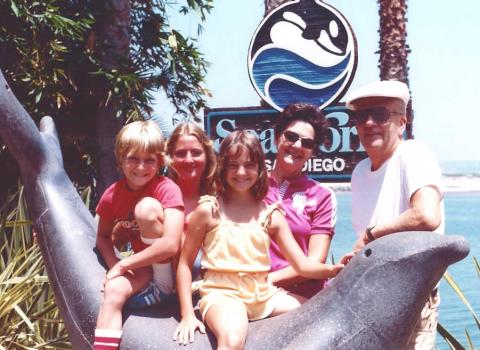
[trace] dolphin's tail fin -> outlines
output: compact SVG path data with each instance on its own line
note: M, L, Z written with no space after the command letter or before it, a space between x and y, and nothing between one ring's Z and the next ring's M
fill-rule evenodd
M55 157L57 158L59 162L61 167L63 168L63 159L61 151L60 144L57 131L53 120L50 116L46 116L41 119L39 129L42 136L46 144L48 149L53 152Z
M2 72L0 70L0 135L7 148L19 165L22 174L36 174L45 165L47 154L46 147L34 122L28 113L20 103L9 86Z

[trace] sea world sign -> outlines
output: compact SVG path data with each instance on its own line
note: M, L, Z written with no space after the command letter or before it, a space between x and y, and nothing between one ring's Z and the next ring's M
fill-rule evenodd
M349 182L354 167L360 160L366 157L366 153L359 142L356 129L349 120L348 111L344 105L325 107L324 112L329 124L324 144L316 150L314 156L306 162L303 170L311 177L326 182ZM260 139L266 158L267 166L269 170L273 167L277 151L273 129L279 114L278 110L262 107L246 107L242 108L229 108L207 109L205 113L204 124L205 130L214 143L217 151L221 141L231 132L239 129L252 131Z
M353 78L357 64L357 47L355 37L349 24L339 11L320 0L294 0L281 5L265 17L257 29L251 41L248 56L248 70L251 81L256 91L267 104L280 111L291 103L297 102L310 103L323 108L339 100L347 90Z

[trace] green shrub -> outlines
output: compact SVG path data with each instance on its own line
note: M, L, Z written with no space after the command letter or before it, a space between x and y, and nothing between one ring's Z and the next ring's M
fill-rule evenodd
M0 209L0 349L71 349L67 334L54 299L46 273L40 251L32 237L32 225L23 194L23 186L19 190L10 196Z

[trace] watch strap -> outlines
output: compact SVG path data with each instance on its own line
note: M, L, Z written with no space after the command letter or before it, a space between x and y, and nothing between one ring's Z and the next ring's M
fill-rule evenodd
M375 240L375 238L372 233L372 231L375 226L370 226L366 228L366 235L369 241L370 242Z

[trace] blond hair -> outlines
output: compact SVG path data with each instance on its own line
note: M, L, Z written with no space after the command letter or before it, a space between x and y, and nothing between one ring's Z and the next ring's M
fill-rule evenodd
M199 142L201 144L206 156L206 164L205 169L201 177L200 188L200 194L204 195L208 194L212 195L216 193L215 179L217 167L217 157L214 150L213 143L204 131L196 125L192 123L182 123L177 126L171 135L167 142L166 149L167 155L172 159L179 140L182 136L194 136ZM176 182L178 177L174 166L171 162L170 167L173 171L169 172L169 176Z
M160 167L166 165L165 148L165 143L162 132L158 126L154 121L135 121L124 126L119 132L116 137L115 148L115 155L118 165L126 157L128 153L139 151L156 154L159 160Z

